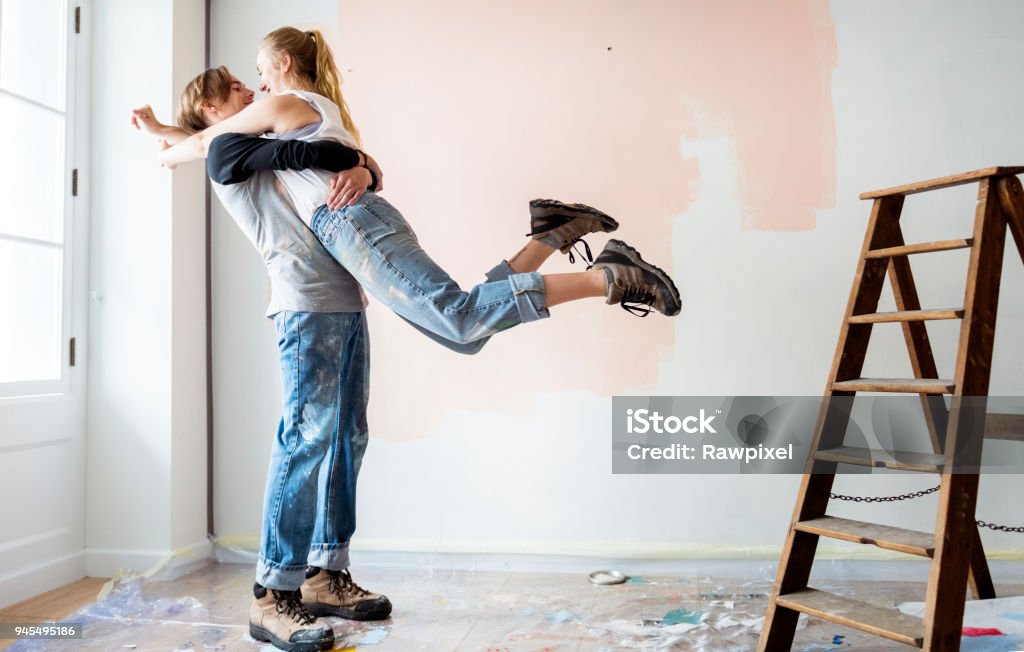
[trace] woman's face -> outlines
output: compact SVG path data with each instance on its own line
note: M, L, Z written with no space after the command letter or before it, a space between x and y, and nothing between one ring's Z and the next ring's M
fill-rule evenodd
M257 56L257 69L260 79L260 90L269 94L276 94L288 89L286 83L284 66L277 64L270 56L265 48L261 48ZM288 64L287 54L282 60L282 64Z
M228 95L226 99L216 105L211 105L207 110L207 121L211 124L215 124L238 113L254 101L254 91L246 87L241 81L233 77Z

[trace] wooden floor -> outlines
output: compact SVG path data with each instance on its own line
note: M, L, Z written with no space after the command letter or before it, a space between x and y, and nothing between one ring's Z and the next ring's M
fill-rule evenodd
M355 579L365 587L388 594L396 606L389 620L363 623L332 618L325 619L335 631L336 649L378 652L441 651L553 651L576 652L625 649L694 650L755 650L773 575L767 571L752 579L716 577L702 573L680 575L638 574L618 586L597 586L588 582L585 573L499 570L456 570L432 567L406 568L367 565L354 568ZM247 620L255 568L250 564L212 564L169 582L137 579L119 582L101 602L94 599L104 580L88 578L0 611L9 622L65 618L83 624L84 637L78 641L16 642L11 651L108 651L161 652L188 650L216 652L265 652L271 649L249 637ZM904 650L908 647L823 621L801 618L794 650ZM884 581L822 580L817 587L889 607L924 597L924 581ZM1020 629L1015 640L1024 643L1024 604L1004 625ZM1021 595L1024 585L996 585L999 595ZM929 565L919 564L923 580Z
M0 623L35 623L59 621L67 617L81 607L96 601L97 595L109 578L98 578L86 577L72 583L10 606L0 610ZM0 640L0 649L10 646L13 640Z

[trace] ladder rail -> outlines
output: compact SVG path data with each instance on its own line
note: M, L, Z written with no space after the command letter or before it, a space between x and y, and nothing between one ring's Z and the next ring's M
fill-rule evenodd
M916 378L938 378L938 371L924 322L903 322L902 327L905 341L914 373ZM921 306L909 260L905 257L893 257L889 268L891 285L898 312L920 310ZM973 595L978 599L995 598L995 591L978 528L975 522L973 529L969 571L967 581ZM920 399L933 450L936 454L943 454L946 449L946 435L949 425L949 411L942 396L921 394ZM971 256L975 256L977 239L971 237ZM902 229L899 236L901 243L903 239ZM966 311L959 313L962 319ZM985 199L990 200L987 193Z
M1004 182L997 178L985 178L979 184L975 225L964 300L964 317L961 327L955 375L956 390L951 407L945 449L947 464L943 471L935 529L936 547L930 570L925 606L924 649L958 649L969 568L974 547L980 540L975 522L975 514L985 419L985 399L988 395L1006 227L1006 218L1000 206L998 186ZM964 474L964 467L972 471Z
M848 416L842 428L838 427L836 411L831 407L832 399L853 396L853 392L833 391L832 385L838 376L859 377L862 370L873 324L850 324L849 317L854 314L876 312L888 265L888 260L867 258L867 251L894 245L895 232L904 202L903 197L882 197L874 201L854 281L852 285L829 377L811 446L812 453L821 447L832 448L841 445L848 421ZM811 453L808 459L784 545L760 639L760 649L775 650L791 647L799 612L779 606L774 597L806 587L819 538L816 534L798 531L794 526L799 521L824 516L834 481L836 463L816 461Z
M1008 224L1009 231L1011 232L1022 261L1024 263L1024 193L1020 180L1013 176L1002 178L999 186L1000 202Z

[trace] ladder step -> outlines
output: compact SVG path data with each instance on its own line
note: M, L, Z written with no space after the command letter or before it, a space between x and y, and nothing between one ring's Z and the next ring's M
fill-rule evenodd
M870 250L865 254L865 258L869 259L876 258L885 258L897 256L903 256L915 254L960 249L973 247L973 239L969 238L967 239L959 239L938 241Z
M799 522L793 527L800 531L857 543L874 545L880 548L930 558L934 555L934 535L924 532L830 516L825 516Z
M904 379L882 378L859 378L851 380L835 382L830 388L834 391L870 392L886 392L932 394L952 394L955 388L955 382L950 379Z
M954 319L962 319L965 311L961 308L945 308L943 309L919 310L872 313L851 316L848 321L850 324L865 323L899 322Z
M939 472L945 464L945 459L943 455L902 451L887 451L880 449L859 448L845 446L831 449L821 450L814 454L814 460L842 463L855 465L921 472Z
M807 588L792 593L778 596L776 604L780 606L849 627L916 647L922 647L924 626L922 618L903 614L895 609L881 607L811 588Z

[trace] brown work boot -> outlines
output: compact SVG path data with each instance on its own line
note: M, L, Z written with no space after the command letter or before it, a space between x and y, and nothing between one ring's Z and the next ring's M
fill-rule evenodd
M279 649L295 652L316 652L333 649L334 644L334 636L332 628L328 625L320 622L302 605L300 591L285 591L270 589L254 584L254 598L250 610L250 636L256 640L270 643Z
M307 571L305 583L300 588L304 607L317 616L335 616L352 620L383 620L391 614L392 606L388 598L382 595L370 592L357 585L352 579L348 570L337 571L310 566Z

